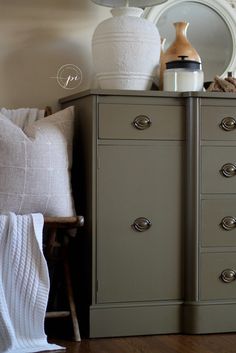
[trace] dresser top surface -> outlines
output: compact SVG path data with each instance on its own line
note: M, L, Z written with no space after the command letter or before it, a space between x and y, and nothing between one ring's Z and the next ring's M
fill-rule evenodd
M154 90L112 90L92 89L88 89L59 99L59 103L64 103L84 97L93 95L104 96L118 96L149 97L165 98L171 97L185 97L208 98L219 98L236 99L236 93L224 92L170 92Z

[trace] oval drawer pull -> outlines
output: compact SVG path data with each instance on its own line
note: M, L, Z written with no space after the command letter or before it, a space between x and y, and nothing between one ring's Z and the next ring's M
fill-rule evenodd
M232 163L227 163L222 166L221 171L223 175L223 176L228 177L232 177L236 175L236 166Z
M147 230L151 227L152 224L151 221L144 217L140 217L136 219L132 225L132 228L137 231L139 232L143 232Z
M228 231L234 229L236 226L236 218L235 218L231 216L227 216L222 219L221 224L222 228L223 228Z
M221 121L220 126L221 128L226 131L231 131L235 129L236 127L236 120L232 117L226 117Z
M133 123L132 123L135 128L139 130L144 130L150 127L152 123L149 117L145 115L141 115L137 116L134 120Z
M227 269L223 270L220 276L220 278L221 278L223 282L228 283L229 283L233 282L236 278L236 271L232 269Z

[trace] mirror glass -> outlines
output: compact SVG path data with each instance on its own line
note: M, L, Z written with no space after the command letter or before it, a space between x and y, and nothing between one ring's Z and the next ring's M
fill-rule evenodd
M173 25L174 22L185 21L190 23L187 32L187 38L200 55L205 76L205 81L212 81L215 75L222 75L225 71L230 63L233 52L233 41L231 33L224 19L215 10L208 6L203 4L189 1L186 1L172 6L166 9L161 15L156 23L162 38L166 38L164 50L175 40L175 29Z

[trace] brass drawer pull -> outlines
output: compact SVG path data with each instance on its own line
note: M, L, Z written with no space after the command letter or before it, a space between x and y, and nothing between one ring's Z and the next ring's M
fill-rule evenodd
M232 177L236 175L236 168L235 164L229 163L222 165L221 171L223 175L223 176L228 177Z
M235 218L231 216L227 216L222 219L221 224L222 228L228 231L233 229L236 228L236 218Z
M221 121L220 126L221 128L226 131L231 131L235 129L236 127L236 120L232 117L226 117Z
M145 115L140 115L138 116L134 119L134 120L132 124L136 129L140 130L144 130L150 127L152 123L149 117Z
M151 227L152 224L151 221L144 217L140 217L136 219L132 225L132 228L137 231L139 232L143 232L147 230Z
M226 283L230 283L234 281L236 278L236 271L232 269L226 269L223 271L222 272L220 276L221 280Z

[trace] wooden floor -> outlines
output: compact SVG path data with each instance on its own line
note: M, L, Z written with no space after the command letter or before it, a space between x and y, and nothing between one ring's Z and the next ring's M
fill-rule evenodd
M163 335L155 336L133 337L123 338L101 339L82 340L82 342L78 343L66 341L55 340L51 340L51 342L67 347L66 353L236 353L236 334L212 334L210 335Z

